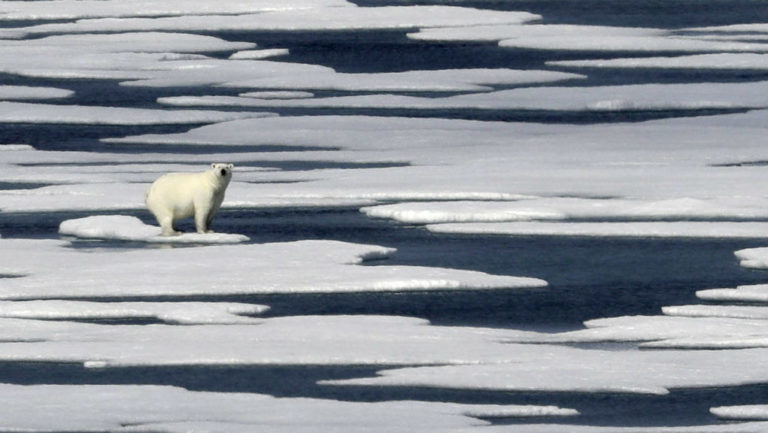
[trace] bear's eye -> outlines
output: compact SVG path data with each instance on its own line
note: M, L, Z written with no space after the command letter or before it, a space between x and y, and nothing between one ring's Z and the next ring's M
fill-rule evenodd
M221 174L222 176L226 176L227 172L226 169L221 169Z

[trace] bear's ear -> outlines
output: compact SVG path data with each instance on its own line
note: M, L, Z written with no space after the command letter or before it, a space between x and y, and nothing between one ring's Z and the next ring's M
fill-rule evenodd
M234 164L228 164L228 167L230 170L234 168Z
M216 165L216 163L211 163L211 167L213 168L216 168L217 163Z

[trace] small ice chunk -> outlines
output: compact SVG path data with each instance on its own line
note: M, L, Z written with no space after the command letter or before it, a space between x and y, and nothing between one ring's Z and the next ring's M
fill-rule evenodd
M686 305L682 306L666 306L661 308L664 314L672 316L695 317L720 317L731 318L754 319L768 319L768 307L752 306L725 306L703 305Z
M310 92L298 91L258 91L254 92L247 92L239 94L240 97L254 98L261 99L293 99L310 98L314 97L314 94Z
M768 248L753 248L749 249L745 249L734 252L736 256L740 261L740 265L747 268L765 269L768 268Z
M728 288L701 290L696 292L697 297L704 300L719 301L754 302L768 302L768 285L764 284L752 285L739 286L736 288Z
M94 216L77 219L67 220L60 224L59 233L68 236L74 236L79 238L92 239L135 241L155 243L203 243L207 244L248 242L249 238L244 235L220 233L190 233L177 236L161 236L159 227L145 224L139 219L133 216L117 215L106 215L102 216Z
M71 96L75 93L70 90L64 89L45 87L15 86L7 85L0 85L0 100L15 100L38 99L55 99L66 98Z
M710 409L711 413L720 418L732 420L768 420L768 405L744 405L742 406L728 406L714 407Z
M229 60L258 60L268 58L283 56L290 54L288 49L263 49L261 50L253 50L239 51L230 55Z

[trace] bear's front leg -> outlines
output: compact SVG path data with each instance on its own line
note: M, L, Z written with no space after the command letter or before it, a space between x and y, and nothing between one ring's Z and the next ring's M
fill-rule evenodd
M208 232L208 213L198 209L195 209L195 221L196 229L197 233L203 234Z

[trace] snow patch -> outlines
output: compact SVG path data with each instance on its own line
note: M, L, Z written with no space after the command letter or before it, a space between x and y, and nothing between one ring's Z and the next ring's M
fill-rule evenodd
M133 216L117 215L105 215L103 216L94 216L63 221L60 225L58 232L62 235L88 239L135 241L154 243L207 244L225 244L246 242L250 240L246 235L221 233L186 233L176 236L162 236L159 227L145 224L139 219Z

